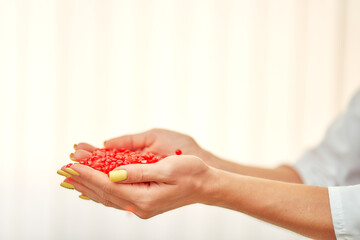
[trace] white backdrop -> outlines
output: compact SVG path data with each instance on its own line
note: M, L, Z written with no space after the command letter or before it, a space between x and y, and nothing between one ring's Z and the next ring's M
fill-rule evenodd
M0 0L0 153L0 239L7 239L198 239L304 239L297 235L230 210L200 205L189 206L146 220L78 198L76 192L60 188L61 177L55 171L70 161L68 157L74 143L84 140L100 147L104 139L157 127L168 128L190 134L205 148L220 156L242 163L272 167L282 163L294 163L305 149L317 144L327 127L344 108L352 95L360 85L360 1L356 0L156 0L111 1L34 0Z

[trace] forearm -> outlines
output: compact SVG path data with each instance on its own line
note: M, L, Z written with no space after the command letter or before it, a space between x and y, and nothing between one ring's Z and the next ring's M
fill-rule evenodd
M254 217L312 238L319 239L335 239L331 215L328 193L327 188L304 185L300 184L286 183L258 178L244 176L219 170L214 170L213 178L214 180L207 190L206 196L212 196L203 203L219 206L239 211Z
M300 177L298 174L292 167L283 165L276 168L262 168L253 166L249 166L240 164L226 160L220 158L208 152L203 151L199 157L203 159L209 165L213 167L218 169L243 175L274 180L287 182L298 183L303 183Z

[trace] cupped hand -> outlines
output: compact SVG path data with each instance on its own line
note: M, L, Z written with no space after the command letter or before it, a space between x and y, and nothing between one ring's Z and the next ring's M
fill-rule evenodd
M104 147L109 148L114 148L116 149L125 148L129 149L133 151L150 152L156 153L160 155L174 155L177 149L181 149L183 155L193 155L202 158L205 162L210 161L211 155L200 147L193 138L187 135L176 132L163 129L153 129L148 131L136 134L127 135L111 139L104 142ZM70 156L75 160L79 160L85 158L89 156L89 152L91 152L96 148L86 143L78 143L75 147L76 152Z
M84 165L76 164L70 167L80 175L74 175L70 178L66 178L65 181L73 185L75 189L95 201L107 206L132 212L141 218L146 219L167 211L186 205L194 203L207 203L208 192L214 182L214 169L210 167L198 157L190 155L183 155L181 156L170 156L156 163L150 164L134 164L121 166L115 169L113 173L120 173L124 180L117 182L110 181L108 175Z

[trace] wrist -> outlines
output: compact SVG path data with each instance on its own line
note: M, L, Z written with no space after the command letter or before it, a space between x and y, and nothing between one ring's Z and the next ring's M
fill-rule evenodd
M224 198L222 196L224 193L225 188L227 179L226 180L226 175L224 171L210 166L209 169L207 176L205 176L204 183L203 181L201 193L202 197L200 203L207 204L205 205L222 206L223 204L223 202L222 202Z
M206 164L212 167L219 168L219 162L220 162L218 157L217 157L213 154L205 150L201 149L198 153L197 156L201 158Z
M208 205L216 206L230 209L238 211L243 211L244 201L246 198L246 194L249 194L248 189L249 191L248 177L212 167L210 167L211 170L208 176L208 180L204 187L203 192L205 197L202 203Z

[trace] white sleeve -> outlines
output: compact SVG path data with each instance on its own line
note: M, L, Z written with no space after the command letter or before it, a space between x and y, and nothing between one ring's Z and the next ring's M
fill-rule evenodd
M335 233L338 240L351 240L360 239L360 185L353 185L355 186L333 187L328 187L330 200L331 212Z
M346 112L341 116L329 127L323 140L317 147L306 152L293 166L300 176L305 184L323 186L333 186L354 185L360 183L360 91L358 91L351 101Z

